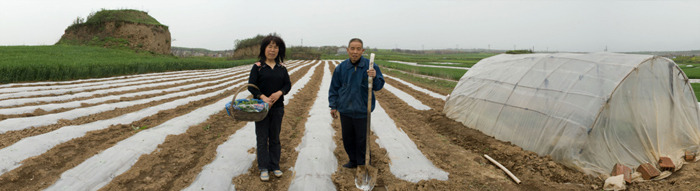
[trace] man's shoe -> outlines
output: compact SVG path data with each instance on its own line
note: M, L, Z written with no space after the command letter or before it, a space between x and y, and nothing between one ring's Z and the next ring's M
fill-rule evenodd
M269 179L269 172L266 170L262 170L261 173L260 177L262 181L268 181Z
M274 170L273 173L275 176L276 177L278 178L282 176L283 174L284 173L280 170Z
M351 162L349 162L345 164L344 163L343 167L352 169L357 167L357 165Z

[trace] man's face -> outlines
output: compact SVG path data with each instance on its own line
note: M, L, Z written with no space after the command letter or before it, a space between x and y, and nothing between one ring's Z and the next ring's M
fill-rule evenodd
M350 43L347 49L347 51L352 62L357 62L363 54L364 50L361 43L357 41L354 41Z

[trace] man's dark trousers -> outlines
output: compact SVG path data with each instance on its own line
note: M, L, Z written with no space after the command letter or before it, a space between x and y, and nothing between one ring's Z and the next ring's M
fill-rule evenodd
M348 155L350 162L356 165L364 165L365 161L366 148L367 118L353 118L341 115L340 115L342 134L343 142L345 150Z

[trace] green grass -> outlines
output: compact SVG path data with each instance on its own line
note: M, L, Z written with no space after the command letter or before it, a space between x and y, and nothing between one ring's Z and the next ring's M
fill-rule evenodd
M466 52L438 54L434 53L424 53L426 54L419 53L415 54L409 53L396 52L391 50L383 49L376 50L365 50L365 58L371 53L376 53L376 60L385 60L387 61L392 60L409 62L422 63L441 62L460 63L468 65L472 65L484 58L496 55L495 53L470 53ZM321 59L339 59L343 60L348 58L347 54L334 55L324 54Z
M699 98L700 92L700 83L691 83L691 87L692 87L697 100L700 101L700 96Z
M103 9L97 12L91 13L83 24L91 25L92 24L101 24L107 22L115 22L120 21L132 23L146 24L162 26L165 26L152 17L147 13L143 11L129 9L113 10L109 10Z
M474 61L470 63L463 63L445 64L441 64L437 62L420 62L417 64L422 65L427 65L442 66L459 67L467 67L467 68L471 67L479 61Z
M687 69L683 68L684 73L689 77L687 78L694 79L700 79L700 68L689 68Z
M382 60L393 60L419 63L424 62L440 62L463 63L468 64L475 63L484 58L496 55L495 53L472 53L464 52L456 53L434 54L429 53L427 54L416 54L397 52L391 50L379 49L375 51L366 50L365 53L375 53L377 59Z
M131 125L131 128L135 131L143 130L148 128L148 126L139 126L141 127L137 126Z
M0 46L0 75L0 84L7 83L37 81L58 81L91 78L96 78L135 74L198 69L204 69L227 68L255 62L255 60L237 60L233 61L222 58L197 57L191 58L179 58L172 56L151 54L146 52L137 52L127 49L114 49L89 46L56 45L52 46Z
M417 85L424 88L431 87L431 89L435 89L438 93L445 94L445 95L450 94L457 84L457 82L435 79L431 79L419 77L414 75L408 74L394 70L382 70L383 73L399 78L403 80Z
M420 74L449 79L458 80L462 77L467 70L459 69L442 68L426 67L415 66L403 64L389 62L381 60L378 60L374 62L381 67L386 67L400 70L408 72Z
M413 62L422 65L455 66L453 67L471 67L482 59L495 55L497 53L477 53L463 52L437 53L429 51L424 51L428 53L408 53L385 49L367 49L365 52L365 58L371 53L376 53L376 63L384 67L387 67L404 71L437 77L458 80L463 76L466 70L455 69L437 68L413 66L403 64L391 63L386 61L396 61ZM332 54L325 54L320 57L323 59L331 59L344 60L348 58L348 54L342 54L338 55ZM455 63L457 64L438 64L443 62Z
M686 63L677 63L677 64L681 69L686 74L688 78L693 79L700 79L700 64ZM687 65L691 65L694 67L687 67Z

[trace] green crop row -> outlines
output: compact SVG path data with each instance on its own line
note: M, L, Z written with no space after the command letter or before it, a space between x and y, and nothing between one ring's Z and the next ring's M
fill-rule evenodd
M367 58L370 53L376 53L377 63L383 66L409 72L432 76L457 80L466 72L466 70L413 66L388 62L386 61L396 61L413 62L422 65L452 66L455 67L471 67L482 59L495 55L497 53L480 53L464 52L446 51L440 52L439 50L419 51L398 50L378 49L368 49L364 51ZM348 54L325 54L320 58L325 59L338 59L343 60L348 58ZM443 63L454 63L452 64L441 64Z
M441 66L460 67L467 67L467 68L471 67L479 61L465 61L461 63L451 62L449 62L453 64L444 64L441 62L419 62L416 64L423 65L428 65ZM464 63L465 62L467 63Z
M700 83L691 83L691 87L692 87L697 100L700 101Z
M386 67L400 70L408 72L437 77L450 79L454 80L458 80L465 74L467 70L459 69L442 68L426 67L416 66L396 63L380 60L374 62L382 67Z
M197 69L205 69L226 68L254 62L254 60L227 60L223 58L207 58L203 57L187 58L179 58L172 56L151 54L147 52L136 52L126 49L115 49L87 46L55 45L53 46L0 46L0 75L0 83L7 83L37 81L56 81L116 76L146 73Z
M450 81L437 79L431 79L420 77L395 70L383 70L382 72L391 76L399 78L403 80L414 84L427 89L431 89L439 93L447 95L451 93L456 86L457 82Z

